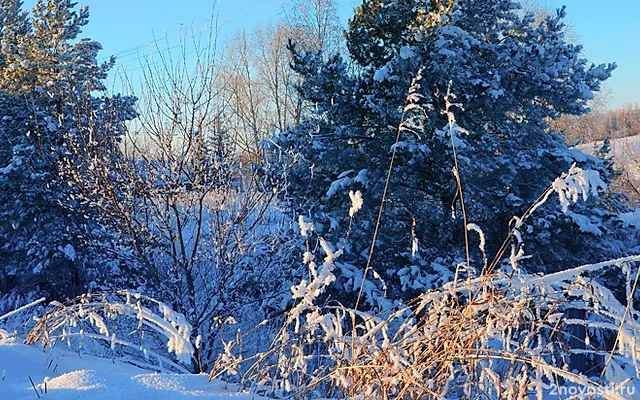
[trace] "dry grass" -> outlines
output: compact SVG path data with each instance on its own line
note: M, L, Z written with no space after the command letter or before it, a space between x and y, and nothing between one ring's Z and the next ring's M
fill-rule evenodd
M474 398L520 399L535 394L542 397L551 384L561 382L594 390L605 385L627 385L626 377L608 373L613 362L615 372L623 366L632 371L639 367L635 321L638 313L616 301L608 289L588 278L615 266L631 267L640 257L631 257L610 262L586 266L546 276L510 276L497 272L489 276L464 280L421 295L405 306L376 315L341 307L317 307L302 315L290 318L270 350L248 359L240 360L236 354L219 363L211 376L217 376L244 363L248 365L241 377L243 384L273 395L303 397L316 393L325 397L373 399ZM592 371L570 372L571 357L577 354L583 355ZM587 337L570 337L574 326L585 326ZM566 314L571 310L584 310L585 319L570 319ZM355 331L349 328L352 318L358 321ZM602 374L602 380L588 378ZM617 398L614 392L603 397ZM617 335L616 346L610 344Z

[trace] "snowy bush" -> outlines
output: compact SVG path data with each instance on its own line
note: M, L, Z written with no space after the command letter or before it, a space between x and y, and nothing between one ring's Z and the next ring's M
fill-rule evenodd
M83 162L64 164L65 177L79 202L99 211L99 222L117 232L116 241L110 249L119 259L118 270L129 279L129 285L117 285L114 289L132 288L165 302L184 315L192 326L191 341L203 336L202 346L196 349L196 370L209 369L221 343L218 339L236 335L223 322L234 320L249 326L257 323L273 310L281 311L288 298L289 277L295 273L287 264L289 225L274 204L279 189L265 188L265 167L248 163L226 115L226 101L221 95L221 72L216 58L215 33L212 27L208 37L184 33L180 41L182 52L176 59L169 56L156 60L146 59L141 63L143 87L136 110L140 114L123 133L122 146L111 148L71 141L68 150ZM185 60L187 49L194 54Z
M22 296L13 293L0 298L0 340L12 336L21 336L33 328L33 316L39 313L42 307L40 304L44 302L46 298L41 298L19 307L16 307L16 304L21 304Z
M194 363L194 352L200 341L195 344L191 342L192 327L183 315L174 311L164 303L138 293L120 291L112 293L85 294L63 304L56 302L50 303L36 325L27 336L25 344L42 343L45 349L56 346L58 342L64 343L72 349L125 360L133 364L155 370L189 373Z

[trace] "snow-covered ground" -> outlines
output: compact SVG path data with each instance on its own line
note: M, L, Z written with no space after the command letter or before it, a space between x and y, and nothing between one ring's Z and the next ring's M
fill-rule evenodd
M207 375L188 375L152 373L122 362L79 354L60 349L53 349L46 352L34 347L24 345L14 339L0 339L0 400L13 400L26 399L33 400L38 398L29 378L31 378L42 399L55 400L108 400L113 399L124 400L129 399L134 400L215 399L258 399L255 395L240 393L220 381L209 382Z
M611 149L611 154L616 165L620 168L632 174L638 174L640 177L640 135L625 138L613 139L610 141ZM599 142L584 144L577 147L588 154L595 155L601 147L603 143Z

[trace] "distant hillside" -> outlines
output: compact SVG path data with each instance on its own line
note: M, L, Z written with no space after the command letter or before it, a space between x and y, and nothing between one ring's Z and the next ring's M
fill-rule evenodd
M552 127L557 130L564 132L565 140L570 144L582 144L591 143L603 140L606 138L621 138L640 135L640 106L630 104L618 109L609 111L595 111L585 115L579 116L564 116L557 120L551 122Z

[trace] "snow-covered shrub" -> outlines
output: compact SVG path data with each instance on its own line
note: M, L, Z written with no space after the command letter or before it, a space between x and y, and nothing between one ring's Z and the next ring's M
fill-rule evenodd
M411 398L523 399L532 396L543 398L559 383L580 388L581 393L601 393L604 398L619 399L640 388L637 324L640 314L633 306L640 270L640 255L572 268L560 267L564 271L542 275L527 274L519 268L519 262L528 257L520 230L528 218L555 194L563 206L593 194L602 184L597 174L573 167L554 182L538 201L522 215L513 219L509 237L497 262L477 266L463 265L452 281L403 303L398 303L380 312L364 311L333 303L322 303L322 296L335 280L334 270L344 248L335 249L320 237L317 244L324 254L324 261L318 265L309 242L315 226L301 217L299 221L301 234L306 237L308 250L302 260L309 268L309 279L291 287L296 302L287 314L285 323L269 351L252 355L235 348L242 339L227 344L210 376L215 377L225 373L236 374L243 384L260 392L280 397L295 396L366 399ZM609 289L600 283L597 277L616 268L625 281L626 301L620 302ZM480 227L471 223L466 228L484 236ZM351 196L353 210L361 206L356 195Z
M192 358L201 339L192 344L192 327L181 313L175 312L165 304L142 294L124 291L110 293L86 294L65 303L52 302L48 305L44 314L38 318L38 322L26 337L25 344L42 343L45 349L56 346L59 342L64 343L72 349L102 356L119 358L140 366L154 370L189 373L196 361Z
M24 297L14 292L14 293L0 297L0 339L12 336L22 336L32 329L35 323L33 317L42 312L42 307L40 304L44 302L46 298L41 298L18 307L15 305L23 303Z

